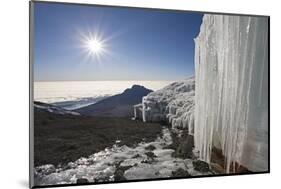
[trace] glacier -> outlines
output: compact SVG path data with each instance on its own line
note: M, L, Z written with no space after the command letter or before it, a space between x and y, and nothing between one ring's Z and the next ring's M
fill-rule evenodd
M193 133L194 123L194 111L195 81L193 76L185 80L172 83L161 89L150 93L147 96L143 97L142 103L134 106L134 111L135 119L139 118L145 122L149 121L154 122L167 122L171 124L172 128L188 128L191 134Z
M268 171L268 54L268 19L263 17L213 15L205 14L203 19L199 34L195 40L195 80L196 84L195 103L195 118L194 137L195 147L199 154L199 158L209 163L213 160L211 156L214 147L221 149L225 159L225 164L226 172L235 172L235 163L242 165L251 171Z

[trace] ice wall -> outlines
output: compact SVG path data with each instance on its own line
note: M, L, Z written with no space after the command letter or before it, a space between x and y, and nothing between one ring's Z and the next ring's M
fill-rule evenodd
M195 80L196 84L195 107L195 129L194 133L195 145L201 159L210 162L211 160L211 151L214 146L221 149L226 159L226 171L230 172L231 162L237 162L252 171L268 171L268 60L268 19L264 17L231 16L219 15L204 15L199 35L195 40Z
M193 77L186 80L182 81L175 82L161 89L151 93L144 97L143 98L141 106L142 114L142 118L144 122L148 121L157 122L162 121L166 121L170 123L173 128L188 128L191 135L193 133L194 121L194 96L195 84L194 77ZM140 105L134 106L139 108Z

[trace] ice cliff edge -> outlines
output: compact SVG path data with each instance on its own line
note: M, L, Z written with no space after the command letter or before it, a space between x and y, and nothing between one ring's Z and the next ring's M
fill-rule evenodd
M164 88L148 94L148 95L143 97L142 103L134 106L134 112L135 118L141 119L145 122L147 121L158 122L165 121L170 123L173 128L188 128L193 132L194 118L194 95L195 85L194 76L186 80L175 82L165 87Z

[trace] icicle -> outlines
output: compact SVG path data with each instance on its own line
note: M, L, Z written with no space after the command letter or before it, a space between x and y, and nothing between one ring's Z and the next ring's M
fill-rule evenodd
M146 97L143 97L142 102L142 110L143 122L146 122Z
M195 118L194 139L196 150L199 151L199 157L206 162L210 162L211 158L212 146L221 149L226 159L226 173L235 170L235 162L242 165L253 171L266 171L268 168L268 137L267 133L268 123L268 56L267 52L268 38L268 19L264 17L230 16L217 15L204 15L199 35L195 40L195 81L196 85L195 102ZM233 170L229 169L233 164Z

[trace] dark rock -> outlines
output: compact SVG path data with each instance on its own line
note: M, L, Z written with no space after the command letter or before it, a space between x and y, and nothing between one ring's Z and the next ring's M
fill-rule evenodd
M224 167L219 164L215 163L211 163L210 165L212 170L216 173L223 174L225 173Z
M116 171L114 173L114 180L117 181L125 181L126 179L124 176L124 172L132 167L133 166L121 166L119 165L123 162L121 161L117 163L116 166Z
M181 135L177 134L179 133L172 132L171 134L173 143L170 145L163 148L168 149L172 149L176 151L172 154L175 157L186 159L188 158L190 159L194 158L193 152L192 152L194 145L194 141L193 136L189 135L187 130L183 130Z
M153 158L157 157L153 152L149 151L150 152L146 152L145 154L147 157L147 159L141 161L141 163L143 163L150 164L154 162L156 160Z
M145 151L146 150L152 151L156 149L156 147L152 145L148 145L150 146L145 147Z
M194 145L194 141L193 136L186 134L181 137L180 137L179 141L179 145L176 150L175 153L177 153L177 156L181 157L185 159L188 158L192 158L193 154L192 152Z
M212 170L213 170L217 173L226 173L225 160L225 156L223 154L221 149L218 149L214 147L212 148L211 161L211 166ZM252 173L247 168L241 165L236 162L232 162L230 166L230 173Z
M95 183L102 182L109 182L110 180L110 178L109 177L105 177L103 178L95 178L93 179Z
M134 160L134 158L138 158L143 157L139 154L137 154L132 157Z
M209 164L203 161L199 160L195 161L193 161L193 165L195 170L202 172L206 172L210 171Z
M154 161L149 160L151 161L147 160L142 160L141 163L144 163L149 164L153 162Z
M124 176L124 171L119 169L115 171L114 176L115 181L125 181L126 179Z
M191 176L188 171L185 170L181 168L177 169L176 171L172 171L172 177L187 177Z
M215 147L212 147L211 161L212 163L216 163L222 166L224 166L225 162L225 158L222 152L222 150Z
M156 156L157 157L153 152L146 152L145 155L146 153L147 157L153 160Z
M78 178L76 182L78 184L82 184L89 183L89 181L85 178Z

